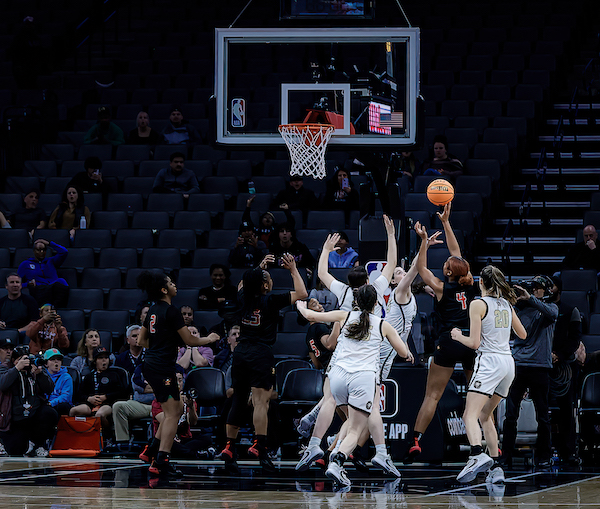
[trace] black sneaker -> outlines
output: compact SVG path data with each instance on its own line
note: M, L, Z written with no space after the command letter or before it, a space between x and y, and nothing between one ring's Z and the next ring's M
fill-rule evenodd
M277 471L276 467L274 465L268 455L264 454L260 459L259 457L259 462L262 469L264 473L270 473L268 474L276 473Z
M349 456L349 458L358 472L365 473L369 472L369 469L365 461L362 457L359 452L355 450L354 453Z
M149 469L149 473L153 476L175 478L179 478L183 477L183 473L179 470L167 460L159 463L154 459Z

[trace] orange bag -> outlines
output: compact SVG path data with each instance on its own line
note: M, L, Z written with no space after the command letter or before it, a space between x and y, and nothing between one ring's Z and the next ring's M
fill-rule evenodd
M57 432L52 448L49 452L50 457L64 456L85 457L95 457L100 453L103 447L101 429L101 419L98 417L71 417L62 415L58 423Z

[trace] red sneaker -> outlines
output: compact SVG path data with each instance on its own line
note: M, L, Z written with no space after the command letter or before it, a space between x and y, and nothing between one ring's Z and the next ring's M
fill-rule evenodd
M258 440L254 439L252 446L248 449L248 454L258 459L260 456L260 447L258 444Z
M150 454L150 448L147 444L138 457L139 457L139 459L146 463L150 463L152 462L152 458Z
M216 459L224 460L227 463L231 463L235 461L235 454L232 445L228 443L225 447L216 457Z
M421 453L421 447L419 443L419 440L415 439L414 438L414 443L410 448L408 452L407 456L403 463L407 464L412 463L416 457L418 457Z

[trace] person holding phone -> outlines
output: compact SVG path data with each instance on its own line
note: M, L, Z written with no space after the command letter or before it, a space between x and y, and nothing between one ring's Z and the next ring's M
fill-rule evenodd
M27 327L26 334L30 341L29 346L31 354L36 354L52 348L58 348L62 352L69 348L70 344L66 328L63 326L61 317L56 311L53 305L49 304L44 304L40 309L40 319L36 321L32 321Z
M359 196L358 192L354 187L348 172L342 168L338 166L334 175L328 182L326 192L323 201L323 205L326 209L333 210L344 210L348 215L350 211L359 209Z
M80 172L75 175L69 183L67 187L72 187L79 188L84 194L93 193L101 193L105 198L110 191L109 185L103 180L102 169L102 161L96 156L85 158L84 165L85 171Z

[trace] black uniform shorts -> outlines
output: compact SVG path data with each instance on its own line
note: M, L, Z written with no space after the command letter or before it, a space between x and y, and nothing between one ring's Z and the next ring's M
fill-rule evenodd
M467 371L472 371L474 366L476 351L454 340L447 333L441 335L436 345L433 357L436 364L443 367L454 368L457 362L462 363L463 369ZM463 332L468 335L468 330Z
M238 344L233 353L233 358L231 374L232 376L232 386L236 392L247 390L251 387L262 388L268 390L274 386L275 378L274 357L271 349L268 345L254 343L243 341Z
M159 373L145 365L142 369L142 373L146 381L150 386L154 392L155 398L159 403L163 403L167 401L170 395L176 401L180 401L180 394L175 369L171 374Z

